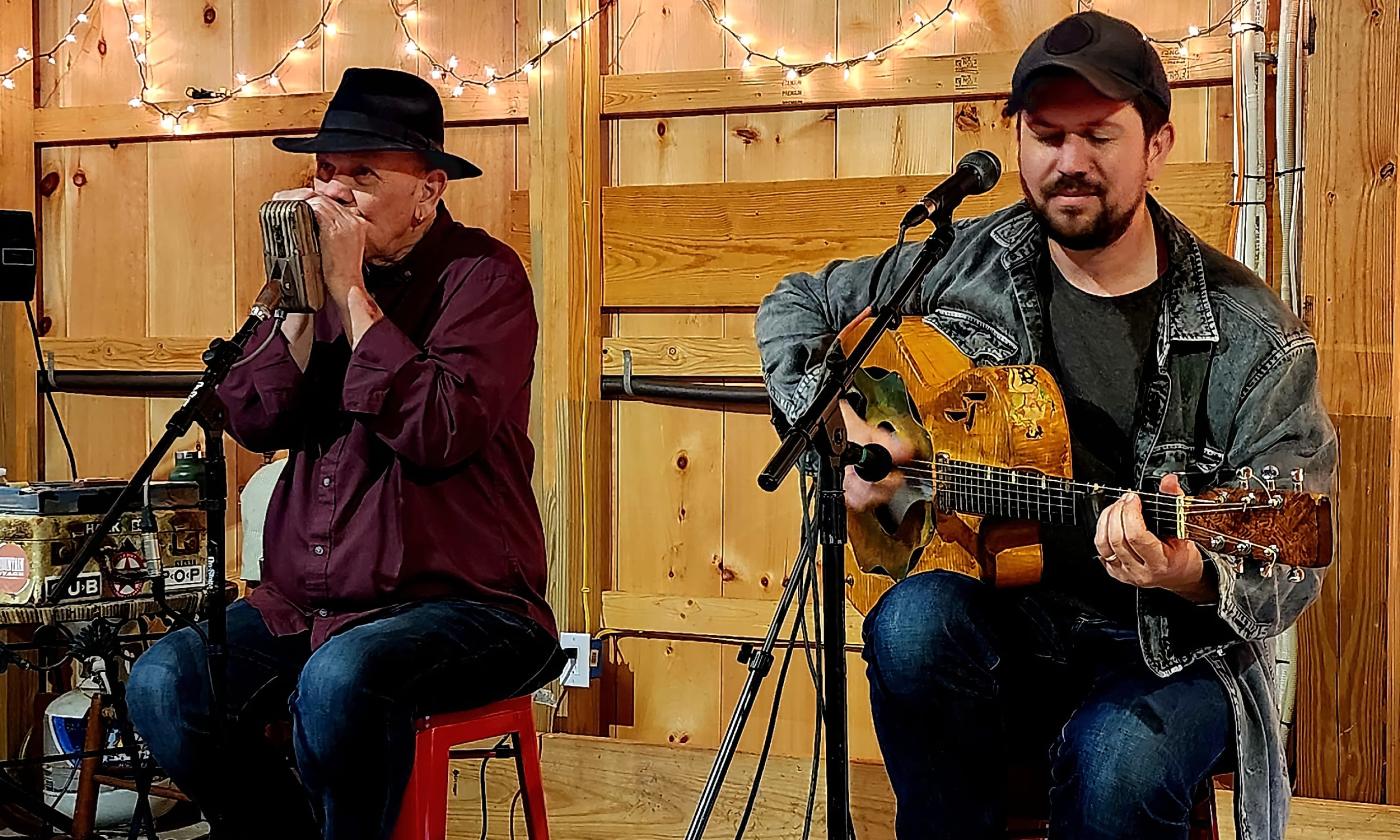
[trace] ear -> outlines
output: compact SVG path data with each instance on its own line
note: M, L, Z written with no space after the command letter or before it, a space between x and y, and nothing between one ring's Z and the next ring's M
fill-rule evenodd
M445 171L440 169L433 169L426 174L420 186L419 197L419 203L429 209L434 208L446 190L447 179Z
M1174 146L1175 138L1174 124L1168 120L1148 143L1147 180L1152 181L1156 180L1160 174L1171 151Z

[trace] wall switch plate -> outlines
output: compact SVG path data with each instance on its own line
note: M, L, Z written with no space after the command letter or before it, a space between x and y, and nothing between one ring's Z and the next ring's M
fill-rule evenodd
M588 689L590 680L592 649L590 635L585 633L561 633L560 644L565 651L573 651L574 658L566 662L561 672L561 678L564 686Z

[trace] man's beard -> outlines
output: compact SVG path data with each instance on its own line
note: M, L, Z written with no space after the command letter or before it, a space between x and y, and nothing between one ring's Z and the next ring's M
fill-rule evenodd
M1032 190L1022 174L1020 178L1023 193L1036 219L1049 238L1069 250L1077 251L1098 250L1115 242L1126 232L1145 197L1145 184L1131 204L1125 207L1115 207L1108 203L1104 186L1083 178L1058 177L1042 194ZM1058 218L1050 213L1049 203L1052 198L1062 193L1081 194L1086 192L1097 199L1098 207L1070 218Z

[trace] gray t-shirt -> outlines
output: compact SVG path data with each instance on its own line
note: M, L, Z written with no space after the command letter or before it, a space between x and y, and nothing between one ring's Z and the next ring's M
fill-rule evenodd
M1143 373L1155 341L1163 284L1160 279L1142 290L1110 297L1092 295L1072 285L1047 256L1045 342L1040 363L1052 372L1064 397L1071 438L1075 480L1131 489L1135 482L1132 437ZM1133 627L1135 607L1134 588L1111 578L1096 557L1094 544L1095 516L1084 515L1079 526L1047 526L1043 532L1046 554L1045 585L1064 591L1108 617Z

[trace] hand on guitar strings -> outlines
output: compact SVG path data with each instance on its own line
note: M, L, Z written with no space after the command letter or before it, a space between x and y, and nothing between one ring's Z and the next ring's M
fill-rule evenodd
M1201 603L1213 600L1216 594L1205 578L1205 560L1199 546L1194 541L1172 538L1162 540L1149 530L1144 518L1141 496L1130 492L1102 511L1097 522L1095 544L1100 560L1112 578L1140 588L1159 588L1174 592L1190 601ZM1185 495L1179 479L1174 473L1162 478L1160 489L1163 494Z
M892 460L896 466L910 462L915 456L915 450L908 440L881 426L873 426L860 416L850 404L842 400L841 408L847 431L847 437L850 442L863 445L873 443L883 446L890 454ZM897 469L878 482L868 482L856 475L853 467L848 466L845 471L843 486L848 509L853 512L863 512L888 503L905 482L905 476Z

